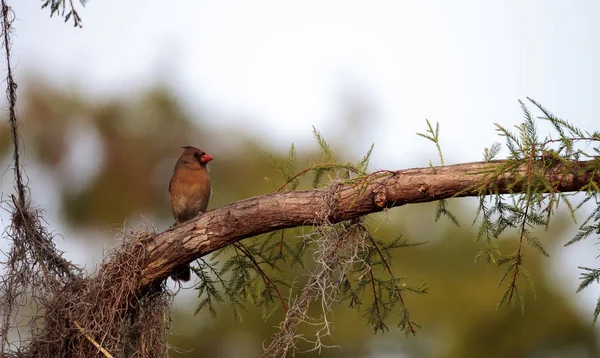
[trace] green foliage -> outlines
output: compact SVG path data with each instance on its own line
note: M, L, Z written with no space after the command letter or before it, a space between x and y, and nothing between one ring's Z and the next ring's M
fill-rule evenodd
M557 138L548 137L540 139L535 118L524 102L520 102L524 117L523 122L516 126L516 132L512 132L499 124L495 124L500 136L504 137L506 147L509 152L508 160L502 165L490 170L486 179L481 183L475 185L480 200L474 224L481 218L475 239L485 241L485 246L476 254L476 260L481 258L490 263L496 263L504 268L504 272L500 279L498 286L504 285L504 291L498 303L498 308L504 304L510 305L517 300L523 309L524 301L518 282L523 279L532 290L533 284L523 265L525 256L523 246L524 241L535 251L547 258L548 254L535 231L536 227L547 228L551 217L560 203L565 204L574 220L576 208L571 205L569 197L573 195L560 192L559 187L563 179L573 172L578 173L576 161L582 158L598 158L575 145L577 142L596 143L593 152L598 153L599 134L582 131L566 121L556 117L532 99L527 99L544 115L538 119L549 122L554 130ZM502 233L511 229L516 230L519 238L515 252L502 256L495 241ZM579 232L567 245L582 239L592 234L600 223L599 205L580 228ZM597 186L593 178L588 184L585 202L598 196ZM495 144L489 149L484 150L484 159L489 162L499 153L500 147ZM516 193L509 195L497 195L500 186ZM596 168L600 168L600 161L596 160L592 165ZM511 181L506 180L506 173L510 173Z
M399 237L394 238L389 242L378 240L371 235L366 227L362 226L364 233L367 238L363 260L356 275L346 274L342 283L341 296L341 302L347 301L350 307L360 311L363 304L367 306L364 315L369 325L373 327L375 333L389 330L387 323L392 313L400 310L400 319L397 325L405 335L415 334L415 329L421 326L411 320L409 311L405 305L404 296L408 292L421 295L429 293L426 282L417 287L411 287L404 283L404 278L393 274L391 264L393 253L396 249L413 247L421 245L426 242L411 243Z
M443 199L438 201L435 211L435 220L437 221L441 218L439 217L445 216L450 219L453 224L457 226L460 226L458 220L454 214L450 211L447 208L448 204L447 200Z
M494 142L490 148L484 148L484 160L489 162L490 161L494 160L501 150L502 146L499 142Z
M329 162L334 162L334 157L331 148L324 138L321 133L317 131L317 130L313 125L313 134L317 143L318 144L323 156L324 161Z
M441 148L439 141L439 124L437 121L436 124L435 131L427 118L426 121L428 128L426 132L427 133L418 133L416 134L431 141L435 144L437 149L440 160L442 166L444 166L444 161ZM430 161L430 166L433 167L431 160Z
M581 282L577 290L579 292L584 289L591 285L593 282L600 283L600 269L596 269L585 267L578 267L583 271L585 271L581 273ZM600 313L600 296L598 302L594 311L593 315L593 319L594 323L596 322L598 317Z
M427 118L426 121L428 128L426 133L418 133L416 134L431 141L435 144L437 149L440 161L442 166L444 166L444 160L441 148L439 141L439 123L436 122L435 131ZM448 208L448 203L446 199L442 199L437 202L437 205L435 211L435 220L437 221L443 216L447 217L455 226L460 226L457 218ZM431 160L430 159L429 164L431 168L435 169Z
M361 173L366 173L368 168L370 157L374 148L374 144L373 143L365 155L359 161L357 165L358 171Z
M223 302L222 296L216 286L219 283L225 286L224 282L218 273L211 265L202 259L199 267L191 267L192 271L199 277L200 283L195 288L198 292L198 296L202 298L195 312L196 315L201 309L207 308L213 317L216 317L216 313L215 304ZM213 273L217 279L213 279L210 270Z
M264 150L263 153L267 158L273 167L283 176L284 182L289 185L288 189L294 190L298 187L299 183L298 177L296 176L297 172L296 168L297 164L296 162L297 160L296 151L293 142L289 150L288 155L285 160L281 160L274 155ZM266 180L272 185L276 188L280 186L267 177Z
M43 0L42 9L46 8L50 8L50 18L56 14L60 14L61 17L63 17L65 22L68 22L71 18L73 19L74 27L82 27L81 20L79 15L74 6L72 1L62 0ZM88 0L79 0L84 7Z
M278 171L281 176L282 181L275 180L271 178L265 178L277 191L281 191L285 189L292 190L297 189L300 184L300 179L305 176L312 173L312 179L309 187L316 188L322 186L326 175L329 182L337 179L342 180L361 177L367 175L367 170L371 154L375 145L373 143L365 155L361 158L357 164L337 161L330 146L325 139L322 134L313 127L313 134L321 152L322 156L320 162L310 165L306 168L300 171L296 171L297 165L297 158L295 148L293 143L288 154L284 161L279 160L272 154L263 151L263 153L269 160L274 168Z
M267 319L275 310L279 304L287 311L287 306L283 298L280 287L288 286L284 281L273 276L270 271L268 275L260 265L265 265L271 268L276 268L276 259L264 257L263 252L259 251L257 245L247 246L241 243L236 243L219 251L212 257L210 262L202 260L199 267L192 268L201 280L195 288L198 292L200 302L196 309L196 314L204 309L208 309L212 316L216 317L215 303L224 302L223 297L219 292L219 286L226 297L231 311L234 317L242 319L241 311L246 310L245 305L249 303L255 306L263 308L263 318ZM221 264L217 258L227 255Z

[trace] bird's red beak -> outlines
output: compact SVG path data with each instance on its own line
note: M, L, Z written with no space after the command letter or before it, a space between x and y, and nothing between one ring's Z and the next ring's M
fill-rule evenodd
M210 154L206 153L200 158L201 163L205 164L213 160L214 159Z

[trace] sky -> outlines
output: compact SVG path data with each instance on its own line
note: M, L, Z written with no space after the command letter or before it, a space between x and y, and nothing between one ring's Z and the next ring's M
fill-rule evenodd
M366 122L360 124L358 141L351 146L358 156L374 142L373 168L399 169L427 165L428 157L436 163L436 148L414 133L425 131L425 119L440 123L441 143L447 164L481 160L483 148L499 140L495 131L494 122L510 127L523 120L518 101L531 96L556 114L587 130L596 130L600 79L599 23L600 1L399 1L306 0L300 1L262 0L177 1L168 3L155 0L89 0L86 6L77 5L84 24L80 30L39 8L43 2L34 0L8 1L16 14L13 55L18 76L40 76L67 88L75 88L90 96L111 98L161 82L173 89L191 111L204 110L215 126L244 128L277 148L287 148L292 141L301 147L314 145L311 131L314 124L327 138L345 138L345 133L339 130L346 104L358 101L366 108ZM561 251L553 269L573 293L578 283L577 265L596 266L597 251L584 244ZM596 287L576 296L589 317L600 290Z

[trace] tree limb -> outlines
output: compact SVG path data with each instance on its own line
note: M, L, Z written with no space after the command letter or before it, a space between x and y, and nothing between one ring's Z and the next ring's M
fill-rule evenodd
M355 218L389 208L408 204L435 201L446 198L478 195L478 189L489 177L496 181L494 187L497 194L518 193L521 189L518 179L526 175L526 166L520 167L515 171L498 176L491 174L507 163L505 161L467 163L448 166L377 172L351 183L337 183L318 189L267 194L232 203L203 214L197 218L159 234L147 247L147 260L144 264L143 277L139 284L140 290L159 283L170 275L173 268L203 256L245 238L281 229L315 224L322 213L329 213L328 221L334 223ZM589 169L594 161L572 162L571 170L566 173L564 165L558 164L545 171L547 179L556 183L557 190L561 192L578 191L592 180L599 183L600 175ZM326 202L326 197L333 198L333 202Z

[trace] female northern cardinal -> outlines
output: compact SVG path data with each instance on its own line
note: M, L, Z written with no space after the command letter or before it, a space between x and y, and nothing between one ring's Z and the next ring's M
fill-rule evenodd
M175 166L173 174L169 184L169 192L173 215L177 224L184 222L193 218L201 212L206 210L211 194L211 185L209 175L207 169L207 163L214 159L213 157L200 149L190 146L184 146L184 151L179 158ZM190 269L189 264L181 266L177 267L171 275L171 278L178 281L190 281Z

